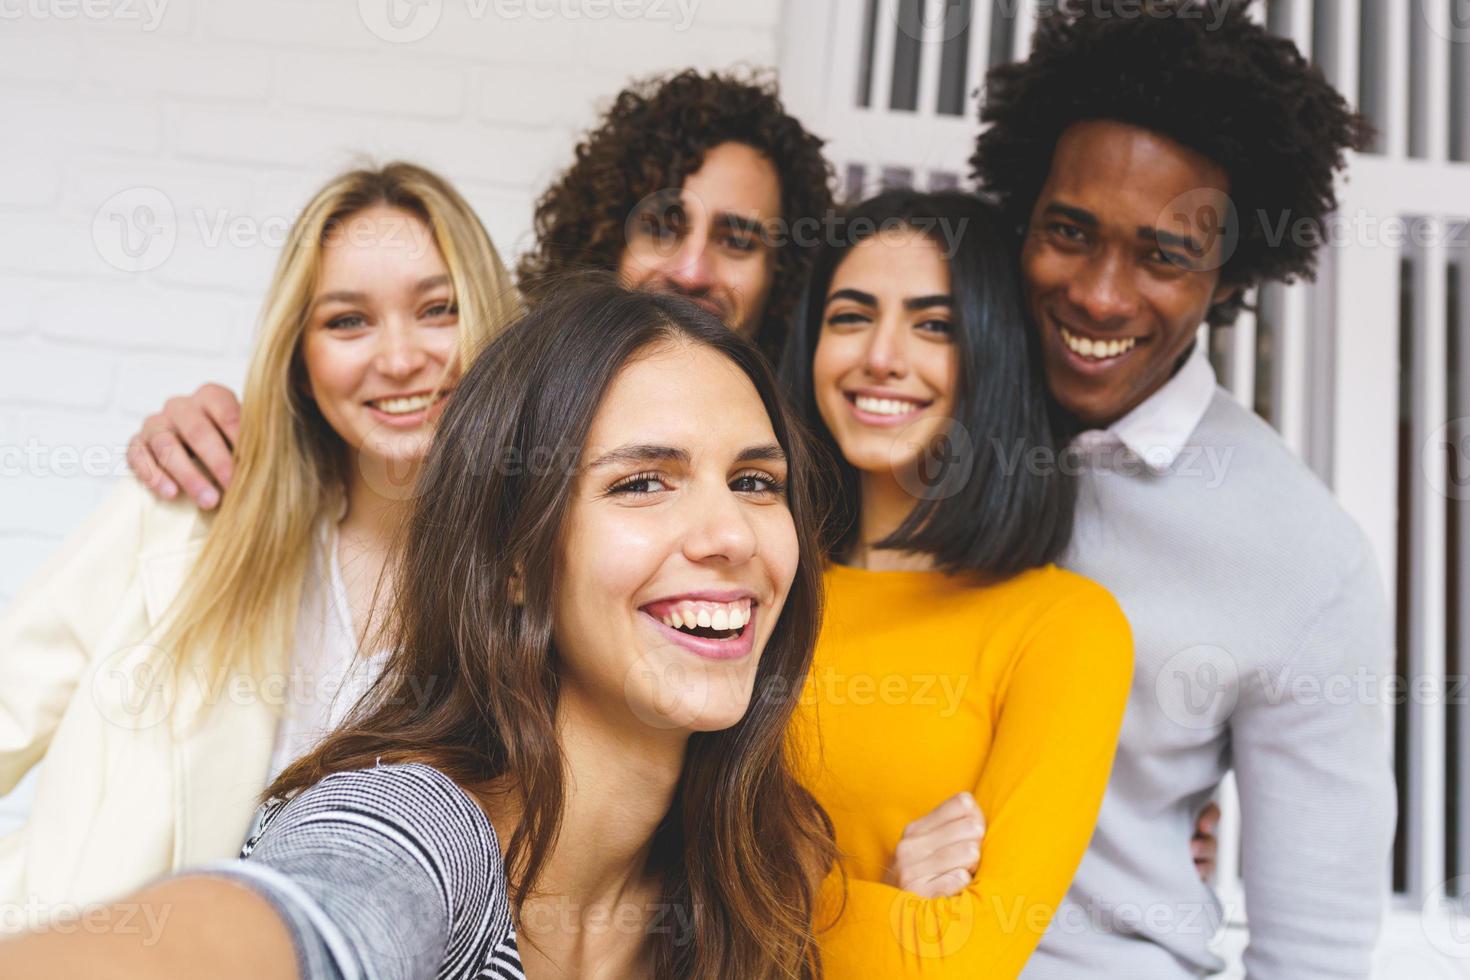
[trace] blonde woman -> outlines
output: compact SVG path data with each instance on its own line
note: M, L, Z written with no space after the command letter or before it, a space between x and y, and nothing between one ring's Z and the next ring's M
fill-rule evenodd
M393 529L406 508L415 470L462 365L518 311L514 288L488 236L467 204L443 179L415 165L399 163L343 174L316 193L296 222L274 275L249 371L230 495L214 513L158 499L129 479L31 581L0 622L0 793L8 792L32 766L43 762L30 820L0 843L0 902L32 911L19 925L127 892L162 873L239 853L263 788L344 714L375 668L356 656L378 598L375 592Z

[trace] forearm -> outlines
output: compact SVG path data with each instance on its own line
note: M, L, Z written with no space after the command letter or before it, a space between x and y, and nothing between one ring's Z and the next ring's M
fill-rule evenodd
M849 880L841 916L833 926L821 934L825 973L834 980L861 977L908 978L1004 978L1017 976L1039 942L1055 912L1056 902L1018 894L984 894L976 883L953 897L926 899L878 882ZM824 922L831 922L842 896L840 882L829 878L823 897Z
M248 889L222 878L185 876L164 881L108 906L90 910L77 919L54 922L49 928L0 943L0 976L45 980L218 980L297 980L295 951L288 930L267 900Z
M1389 858L1396 804L1386 706L1378 695L1392 649L1386 610L1371 562L1365 562L1306 629L1285 672L1290 686L1280 688L1281 677L1271 677L1275 692L1259 683L1245 687L1231 728L1232 748L1242 806L1242 858L1250 940L1244 960L1252 980L1300 977L1366 978L1387 899Z

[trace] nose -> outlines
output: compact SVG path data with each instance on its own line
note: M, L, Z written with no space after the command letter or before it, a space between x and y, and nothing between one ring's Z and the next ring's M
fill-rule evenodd
M402 320L394 319L386 324L379 334L374 366L383 375L396 378L408 377L421 370L428 363L428 354L420 343L415 328Z
M1068 289L1068 299L1076 307L1084 312L1096 326L1118 325L1137 314L1138 297L1122 256L1111 252L1101 254L1086 263L1080 274L1073 278Z
M733 566L752 560L757 550L756 534L742 506L733 493L722 481L708 491L690 495L686 511L690 522L683 543L683 554L691 563L722 562Z
M907 372L907 348L908 334L904 324L892 317L885 317L879 320L869 335L864 361L865 372L874 378L883 379L904 376Z
M704 235L694 228L680 243L678 250L671 256L665 271L666 278L684 291L697 294L708 290L713 283L713 260Z

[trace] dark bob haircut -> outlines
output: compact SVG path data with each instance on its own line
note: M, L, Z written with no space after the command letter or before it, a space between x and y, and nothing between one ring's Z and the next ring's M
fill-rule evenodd
M817 409L811 370L833 275L850 250L876 232L897 227L922 232L946 250L951 285L953 336L959 359L954 426L945 447L935 446L942 473L931 484L912 488L919 501L898 529L876 547L929 554L945 572L1003 578L1056 560L1071 538L1076 495L1075 481L1061 461L1035 330L1030 329L1020 300L1016 241L995 206L962 192L925 193L893 189L849 208L845 214L846 240L826 246L818 256L781 363L781 375L800 413L837 463L841 485L827 537L829 554L839 558L855 544L860 506L859 473L847 461ZM1027 465L1038 456L1052 465Z
M1056 145L1066 129L1078 122L1104 119L1140 127L1202 154L1226 171L1240 232L1236 247L1221 271L1221 283L1248 287L1261 281L1312 278L1321 235L1278 234L1276 230L1303 222L1320 232L1324 218L1336 208L1333 173L1344 165L1345 150L1365 147L1372 130L1291 41L1274 36L1249 17L1250 0L1053 0L1048 13L1039 19L1030 56L1024 61L998 66L989 71L980 119L990 127L982 132L971 160L974 178L1001 203L1011 221L1024 228L1049 174ZM1210 325L1231 324L1245 304L1242 289L1207 313Z

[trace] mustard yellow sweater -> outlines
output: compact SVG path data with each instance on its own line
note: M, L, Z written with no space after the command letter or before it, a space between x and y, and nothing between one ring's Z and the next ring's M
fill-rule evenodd
M841 874L829 878L822 894L821 933L825 975L830 978L1015 978L1041 938L1087 847L1110 771L1132 674L1132 641L1127 621L1109 592L1090 580L1050 565L984 588L934 572L872 572L834 564L827 567L827 615L793 732L801 776L833 819L846 878L845 907ZM978 873L959 896L927 900L881 883L905 826L962 789L973 792L988 822Z

